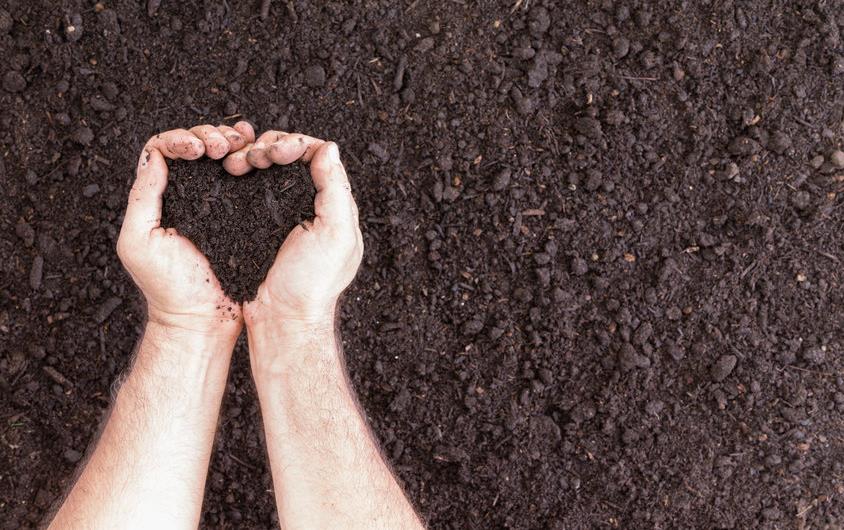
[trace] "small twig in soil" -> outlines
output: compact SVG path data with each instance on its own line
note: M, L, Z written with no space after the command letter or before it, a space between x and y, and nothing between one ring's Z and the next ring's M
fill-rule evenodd
M271 2L271 0L262 0L260 8L260 17L262 21L268 18Z
M59 384L66 387L73 387L73 383L57 370L50 366L44 366L43 370L50 379Z
M236 462L252 470L256 470L256 468L252 465L240 459L231 453L229 456Z
M295 186L295 181L291 181L286 184L279 190L279 194L281 194L293 187Z
M837 263L841 263L840 262L839 258L832 254L828 253L818 250L815 251L820 255L828 258Z
M652 81L656 81L659 79L655 77L646 77L634 76L618 75L617 77L621 79L630 80L639 80Z
M287 9L293 21L294 22L298 22L298 16L296 12L295 7L292 1L288 0L286 4Z

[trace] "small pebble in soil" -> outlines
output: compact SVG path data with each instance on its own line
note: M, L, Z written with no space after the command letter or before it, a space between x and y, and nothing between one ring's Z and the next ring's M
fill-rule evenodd
M826 352L824 347L820 346L810 346L803 350L802 356L804 360L811 364L822 364L825 360L826 356Z
M840 169L844 168L844 153L840 150L834 150L829 156L829 162L835 167Z
M117 307L121 305L123 301L120 297L111 297L101 304L93 316L97 324L101 324L105 322Z
M3 87L7 92L14 93L23 91L26 87L26 81L20 72L13 70L6 73L3 78Z
M508 168L504 168L496 174L492 186L494 191L501 191L507 188L510 182L511 176L511 170Z
M65 36L68 42L77 42L83 36L83 23L81 15L77 13L70 16L68 19L64 29Z
M589 269L586 260L579 257L572 258L571 267L571 272L577 276L581 276L587 273Z
M0 9L0 35L4 35L8 33L11 29L13 25L13 21L11 16L8 11L4 9Z
M63 458L68 462L74 464L80 461L82 457L82 453L76 450L72 449L66 449L63 454Z
M304 76L305 84L312 88L319 88L325 85L326 75L324 68L320 65L311 65L305 69Z
M73 139L80 144L84 146L89 146L94 139L94 134L92 130L88 127L79 127L74 131L73 135Z
M722 355L711 368L711 376L713 381L720 382L726 379L733 371L737 363L737 357L734 355Z
M82 191L83 196L87 198L91 198L98 193L100 189L98 184L94 183L95 184L90 184L84 187Z
M34 290L38 290L41 285L43 276L44 258L39 255L34 258L30 273L29 280L30 287Z

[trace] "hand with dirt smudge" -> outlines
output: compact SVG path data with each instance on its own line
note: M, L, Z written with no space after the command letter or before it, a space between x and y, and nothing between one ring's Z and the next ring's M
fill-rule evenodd
M247 152L245 157L251 167L266 168L273 164L288 164L299 160L310 163L310 170L317 193L315 197L315 219L296 227L284 241L264 282L259 286L255 300L244 305L244 314L248 327L265 320L280 321L298 321L333 325L335 309L339 297L354 278L362 258L363 242L358 222L358 210L351 192L351 188L336 144L303 135L270 131L263 134Z
M226 297L206 258L193 243L172 228L161 227L162 197L168 182L168 168L166 159L195 160L204 155L214 159L220 159L251 144L255 137L252 126L246 122L238 122L234 127L201 125L188 130L178 129L159 134L149 140L143 149L138 163L136 180L131 190L127 208L117 245L117 252L124 266L147 300L149 320L166 326L205 333L240 333L242 311L239 305ZM239 171L246 160L242 158L226 165Z

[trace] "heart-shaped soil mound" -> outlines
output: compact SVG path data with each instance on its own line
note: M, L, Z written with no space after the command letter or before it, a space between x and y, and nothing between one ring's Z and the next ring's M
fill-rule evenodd
M313 217L313 203L315 192L306 165L275 166L238 177L229 175L218 161L203 159L198 161L170 163L169 184L164 196L162 226L175 228L194 243L208 258L226 293L235 301L251 300L272 264L278 249L289 232L299 223Z

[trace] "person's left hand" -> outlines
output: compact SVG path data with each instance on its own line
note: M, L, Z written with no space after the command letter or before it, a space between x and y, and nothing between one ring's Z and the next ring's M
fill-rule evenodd
M168 182L167 159L196 160L204 154L216 160L227 156L224 166L229 172L241 174L251 169L245 156L255 137L253 129L247 122L238 122L234 127L202 125L189 130L179 129L162 133L150 139L143 149L137 167L137 177L129 196L128 206L117 244L117 252L124 266L147 300L149 321L170 328L206 334L239 334L242 324L241 307L225 295L207 259L192 242L172 228L161 227L162 197Z

